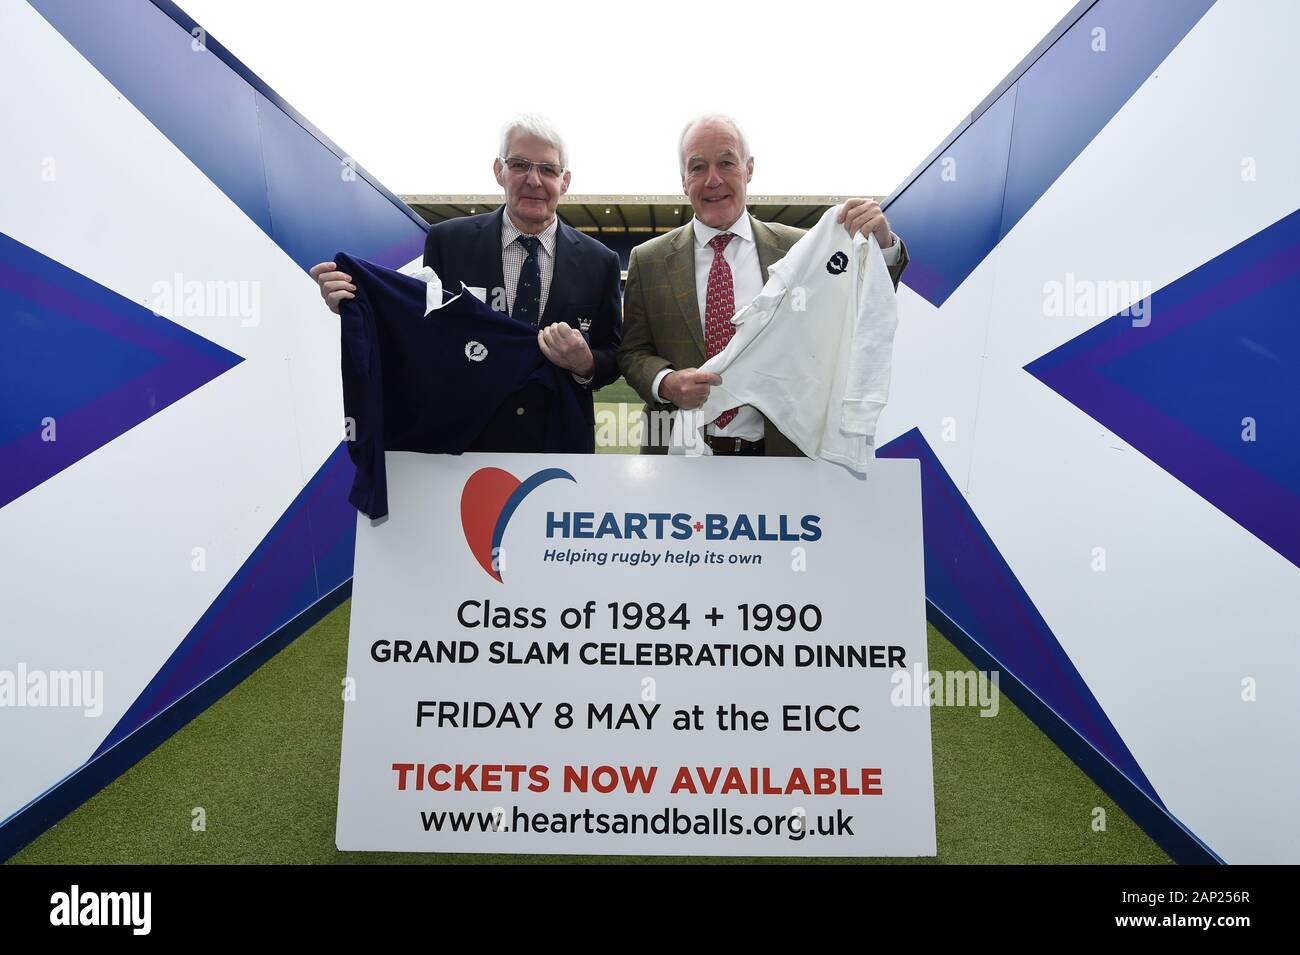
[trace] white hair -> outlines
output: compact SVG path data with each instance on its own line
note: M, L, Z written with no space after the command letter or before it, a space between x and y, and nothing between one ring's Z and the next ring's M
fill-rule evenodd
M744 162L750 158L750 153L748 143L744 133L737 121L729 115L718 113L707 113L698 116L688 122L683 128L679 137L678 153L680 173L685 174L685 162L684 149L687 136L694 127L707 122L715 122L729 125L735 131L741 151L740 160Z
M560 164L563 168L568 169L568 153L562 137L546 118L533 114L523 114L516 117L503 126L501 131L499 157L503 160L508 157L508 147L511 136L518 132L529 134L540 139L557 150L560 158Z

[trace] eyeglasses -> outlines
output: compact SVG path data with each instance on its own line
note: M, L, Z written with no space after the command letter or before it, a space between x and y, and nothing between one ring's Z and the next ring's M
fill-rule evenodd
M503 159L504 164L511 173L525 178L533 168L537 169L540 176L547 179L557 179L563 174L564 170L559 164L547 162L536 162L514 156Z

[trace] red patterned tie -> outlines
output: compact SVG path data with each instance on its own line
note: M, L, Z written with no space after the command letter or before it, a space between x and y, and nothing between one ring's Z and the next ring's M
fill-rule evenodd
M705 335L707 358L712 358L723 350L734 334L735 328L731 321L735 314L734 291L731 270L723 255L723 250L735 236L731 233L720 233L712 238L709 244L715 252L707 281L705 319ZM719 428L725 427L736 417L737 409L729 409L718 416L714 423Z

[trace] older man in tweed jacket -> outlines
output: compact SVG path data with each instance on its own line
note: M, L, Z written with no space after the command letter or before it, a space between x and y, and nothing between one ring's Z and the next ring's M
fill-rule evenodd
M780 260L806 230L755 219L746 210L746 190L753 173L753 160L741 130L729 116L707 115L689 123L682 132L679 149L683 188L693 207L695 219L632 250L623 305L623 335L617 358L623 374L646 403L641 453L664 453L670 433L669 412L701 407L719 377L697 370L730 339L732 315L759 294L771 265ZM707 430L706 439L715 454L797 456L800 451L756 409L747 406L722 414ZM846 200L840 217L849 233L875 233L896 288L907 261L907 253L875 201L861 198Z

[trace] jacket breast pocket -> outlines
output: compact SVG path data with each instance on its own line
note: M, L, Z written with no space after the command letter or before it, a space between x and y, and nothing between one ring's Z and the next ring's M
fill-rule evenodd
M598 306L594 303L581 303L577 304L566 304L559 312L556 321L562 321L582 332L590 332L598 313Z

